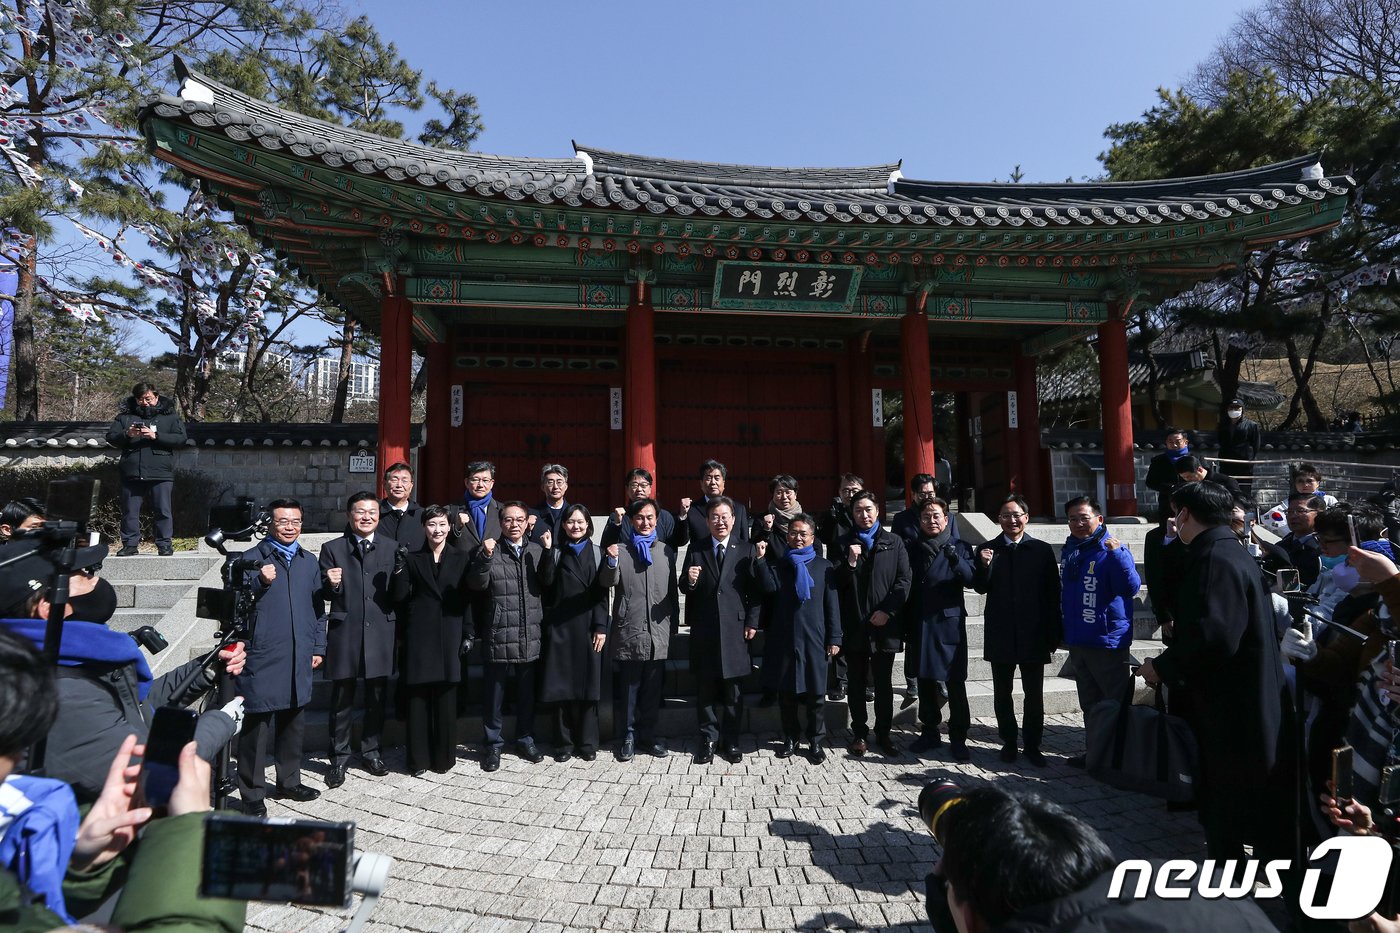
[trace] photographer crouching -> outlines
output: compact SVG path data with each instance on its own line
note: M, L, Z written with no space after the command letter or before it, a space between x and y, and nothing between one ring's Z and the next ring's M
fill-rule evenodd
M79 802L90 803L101 793L109 763L129 734L144 743L152 713L162 705L188 706L201 698L214 683L214 675L197 658L156 679L139 645L129 635L107 628L118 601L114 588L96 572L109 551L105 545L76 549L75 572L70 575L59 648L57 688L61 703L57 719L47 734L42 768L46 775L71 784ZM29 555L0 569L0 628L24 637L43 650L46 622L52 607L56 552L45 547L40 539L14 541L5 547L5 558L14 558L27 548ZM200 716L195 737L200 757L208 762L236 734L242 713L241 699ZM240 674L246 657L241 642L218 655L230 674Z
M1195 928L1220 933L1271 933L1276 929L1260 909L1248 900L1205 900L1192 890L1190 898L1165 900L1150 892L1143 898L1108 896L1117 860L1095 830L1059 806L1033 794L1014 794L989 786L963 792L951 781L934 781L919 796L919 813L943 851L926 881L928 917L937 933L1005 933L1040 930L1151 933Z

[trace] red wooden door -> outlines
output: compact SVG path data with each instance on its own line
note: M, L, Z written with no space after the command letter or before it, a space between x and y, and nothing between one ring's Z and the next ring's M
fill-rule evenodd
M509 384L468 383L465 387L465 455L467 460L490 460L497 465L496 500L520 499L533 507L542 499L538 474L544 463L560 463L570 471L567 500L582 503L595 512L609 504L607 480L608 452L609 395L607 386L527 383Z
M727 493L755 510L763 510L769 500L768 483L776 473L789 473L800 479L800 500L817 508L834 492L837 474L836 365L823 362L745 362L705 363L672 359L661 362L658 467L664 502L698 494L698 464L709 458L720 460L728 467Z

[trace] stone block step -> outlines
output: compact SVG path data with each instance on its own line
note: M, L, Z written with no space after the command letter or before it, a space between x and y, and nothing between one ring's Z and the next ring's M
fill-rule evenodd
M169 557L141 555L120 558L110 557L102 564L102 576L114 584L121 582L172 581L198 581L211 568L221 563L222 559L216 554L191 551L178 553Z
M175 605L195 584L195 580L179 580L170 582L158 581L126 582L113 584L117 597L117 607L122 608L155 609L167 609Z
M166 609L152 608L118 608L108 624L114 630L124 632L131 632L143 626L149 625L158 627L166 613Z

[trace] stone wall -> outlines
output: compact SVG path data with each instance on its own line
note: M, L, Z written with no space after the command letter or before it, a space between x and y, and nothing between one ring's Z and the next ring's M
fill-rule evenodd
M298 444L287 442L242 443L232 446L188 446L175 451L175 468L207 474L229 489L231 496L251 496L262 506L273 498L289 496L300 500L306 509L306 532L337 531L344 527L345 502L349 495L362 489L375 490L377 477L374 473L349 473L350 458L359 448L348 444L340 445L329 442ZM0 448L0 501L5 499L3 470L20 467L70 466L118 458L117 450L58 446ZM416 452L411 462L416 469ZM181 494L177 484L175 495Z

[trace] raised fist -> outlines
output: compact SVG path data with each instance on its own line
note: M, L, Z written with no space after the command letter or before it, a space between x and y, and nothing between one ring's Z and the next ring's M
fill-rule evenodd
M539 542L545 550L549 550L552 546L552 533L547 530L540 535Z
M493 538L489 538L482 542L482 548L487 557L489 558L493 556L496 548L497 540Z
M613 522L620 525L624 522L626 509L622 507L618 507L613 510Z
M984 565L989 565L992 561L995 551L990 548L983 548L979 551L979 555Z
M1105 537L1104 542L1105 548L1110 551L1116 550L1122 544L1119 540L1113 537Z
M773 515L770 513L764 515L762 518L765 529L770 530L773 528L774 519Z
M339 567L330 567L325 572L327 582L334 588L339 589L342 583L343 573L343 569Z
M851 567L857 566L861 555L861 547L857 544L851 544L848 548L848 562Z
M532 532L538 520L538 516L532 513L527 517L527 533Z
M695 585L701 574L702 568L698 563L688 568L688 580L690 585Z
M617 560L619 556L619 546L615 543L609 545L606 550L606 555L613 560Z
M767 542L763 541L755 543L755 551L757 558L762 559L766 556L767 546L768 548Z
M277 578L277 569L275 563L270 561L262 565L259 572L260 577L265 584L269 585Z
M692 498L685 497L680 500L681 511L681 516L684 517L688 512L692 503Z

